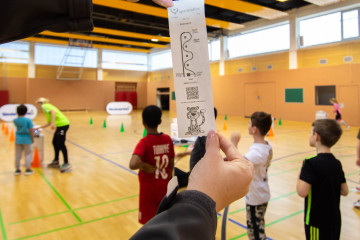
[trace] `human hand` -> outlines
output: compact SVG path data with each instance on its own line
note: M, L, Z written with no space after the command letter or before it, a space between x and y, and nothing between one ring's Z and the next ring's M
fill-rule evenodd
M230 139L232 144L237 148L239 142L241 138L241 134L237 132L233 132L232 134L231 132L231 137Z
M56 127L54 123L51 123L51 129L54 130L55 130Z
M214 131L210 131L207 137L206 146L206 154L195 166L190 175L188 187L187 190L196 190L205 193L216 202L216 208L217 212L227 206L234 201L246 195L249 189L249 186L253 176L253 165L243 157L231 142L221 135L217 135ZM220 153L220 149L226 154L227 162L223 161L223 158Z
M154 173L156 170L156 166L143 162L140 165L139 170L143 171L147 173Z
M167 7L172 7L173 5L173 4L172 0L154 0L152 1L164 7L169 8Z

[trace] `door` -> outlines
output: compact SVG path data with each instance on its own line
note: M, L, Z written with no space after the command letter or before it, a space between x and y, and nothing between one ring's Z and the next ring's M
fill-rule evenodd
M336 97L339 103L340 107L343 105L343 108L339 108L342 114L342 119L347 123L350 125L360 125L359 118L359 91L358 86L338 86L337 89L337 97Z
M245 105L245 116L247 117L251 116L253 112L258 111L263 111L269 113L273 116L275 115L275 83L250 83L245 85L244 89Z

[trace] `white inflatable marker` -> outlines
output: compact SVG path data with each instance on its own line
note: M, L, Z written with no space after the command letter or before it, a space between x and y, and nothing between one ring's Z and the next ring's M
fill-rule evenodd
M0 118L2 121L9 122L13 121L14 119L18 117L17 112L17 107L21 104L7 104L0 107ZM38 112L36 107L34 105L30 104L24 104L27 108L27 114L24 116L31 119L32 120L36 117Z
M204 0L180 0L174 2L174 6L168 9L168 15L170 31L171 46L173 65L174 82L175 88L179 137L184 138L194 136L206 136L209 131L216 129L215 124L213 99L209 60L207 34L205 18L205 9Z

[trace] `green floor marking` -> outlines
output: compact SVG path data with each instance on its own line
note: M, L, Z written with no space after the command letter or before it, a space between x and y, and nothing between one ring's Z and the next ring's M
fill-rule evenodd
M297 171L301 169L302 168L294 168L296 169L285 170L280 172L269 174L269 176L275 176L290 172L295 171Z
M80 217L76 214L70 206L59 193L44 175L39 169L36 169L36 170L38 173L45 181L55 193L65 205L71 212L77 220L81 223L82 221Z
M59 228L44 232L27 236L15 239L15 240L19 240L31 238L39 236L44 235L55 232L63 230L68 229L75 227L81 226L86 224L95 222L110 218L133 212L136 211L138 211L138 208L130 210L123 212L122 212L108 216L96 219L90 220L85 222L81 222L76 224L64 227Z
M280 199L282 199L283 198L294 194L298 192L293 191L295 192L293 192L279 196L279 197L272 198L268 201L270 202ZM234 211L229 213L229 215L232 215L239 212L246 210L246 208L242 208L242 209Z
M300 211L294 213L279 219L269 223L264 226L267 227L277 223L288 219L299 214L304 212L304 210L300 210ZM241 238L247 235L247 231L246 233L244 233L240 235L230 239L231 240L233 240Z
M3 240L7 240L7 236L5 227L4 222L2 217L2 213L0 208L0 223L3 239Z
M279 219L269 223L264 226L267 227L274 224L288 219L299 214L304 212L304 210L301 210L292 214Z
M357 172L350 173L345 175L346 177L360 173L360 171L355 171Z
M82 207L60 212L47 215L37 217L23 220L18 221L6 224L8 225L12 225L25 222L31 221L44 218L50 217L62 214L67 213L74 211L80 210L97 206L102 205L124 200L131 198L138 197L139 195L138 194L130 196L129 196L117 199L104 202L91 205Z

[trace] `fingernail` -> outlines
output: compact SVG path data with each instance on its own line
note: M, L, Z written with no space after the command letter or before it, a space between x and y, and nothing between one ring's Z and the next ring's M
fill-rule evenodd
M216 137L216 132L212 130L211 130L208 135L209 138L213 138Z

